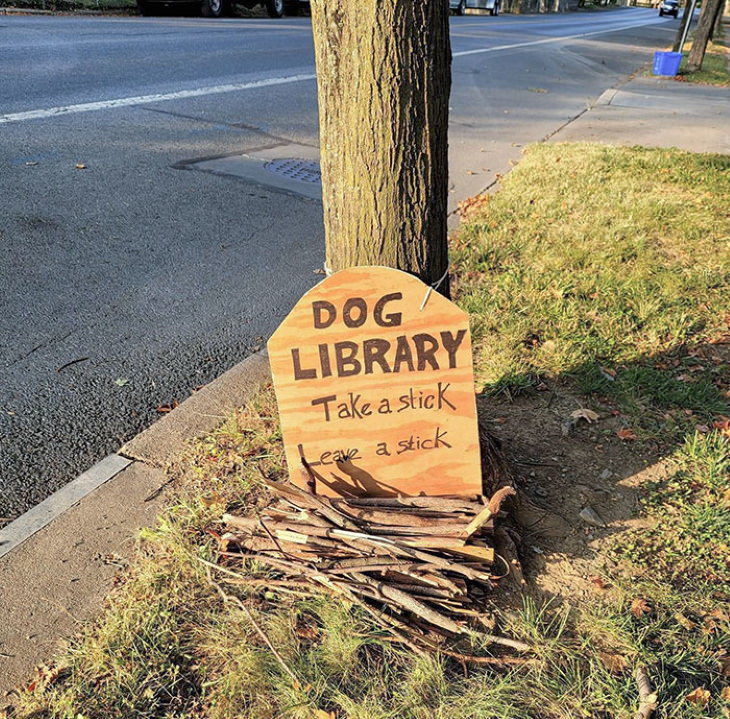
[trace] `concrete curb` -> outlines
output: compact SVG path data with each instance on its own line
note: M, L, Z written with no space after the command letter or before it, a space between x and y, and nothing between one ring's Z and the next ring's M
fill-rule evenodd
M0 530L0 557L4 556L57 517L77 503L86 495L119 473L130 464L131 460L116 454L112 454L103 459L88 470L9 524Z
M95 618L102 606L117 572L133 551L136 531L152 523L165 502L166 467L180 457L191 440L214 429L226 416L247 403L271 378L267 354L259 352L247 358L187 399L176 408L122 447L119 452L104 459L0 531L0 661L0 697L31 676L33 668L53 654L59 640L75 634L80 622Z

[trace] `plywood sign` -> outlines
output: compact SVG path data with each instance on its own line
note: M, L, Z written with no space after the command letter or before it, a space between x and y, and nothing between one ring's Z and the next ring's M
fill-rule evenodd
M482 492L470 335L467 314L434 291L421 309L428 288L420 280L404 272L384 267L357 267L335 273L305 294L269 340L268 347L291 479L302 487L302 456L315 472L317 493L383 496L429 494L474 494Z

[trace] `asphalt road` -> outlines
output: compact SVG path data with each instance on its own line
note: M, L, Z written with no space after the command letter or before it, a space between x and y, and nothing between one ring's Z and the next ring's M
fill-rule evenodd
M318 138L311 25L307 17L270 20L173 18L7 16L0 18L0 310L0 517L16 517L158 418L157 408L181 400L259 347L303 291L316 282L324 256L320 202L238 177L199 171L195 161L274 147L286 154L288 142L317 148ZM640 8L546 16L469 16L452 19L453 75L450 134L452 204L489 186L517 160L523 146L551 134L670 41L677 23Z

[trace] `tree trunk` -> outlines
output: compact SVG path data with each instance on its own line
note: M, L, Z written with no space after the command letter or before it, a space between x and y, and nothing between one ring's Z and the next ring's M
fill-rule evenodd
M448 269L447 227L448 155L447 136L451 57L447 0L311 0L318 85L321 163L327 267L333 271L356 265L384 265L410 272L431 285L441 279ZM448 277L438 289L448 296Z
M689 72L695 72L701 68L709 38L710 31L715 22L715 13L718 7L723 0L706 0L703 4L699 21L693 38L692 47L689 54L687 67Z
M724 6L724 0L721 0L718 4L715 12L715 16L711 25L709 33L709 39L714 41L715 33L719 32L722 22L722 17Z
M691 22L695 4L694 0L686 0L684 9L681 21L677 31L672 50L674 52L682 52L683 43L682 39L684 36L687 25Z

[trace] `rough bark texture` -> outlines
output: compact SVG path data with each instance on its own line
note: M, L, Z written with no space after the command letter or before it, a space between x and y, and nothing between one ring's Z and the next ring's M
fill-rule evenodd
M674 52L681 52L683 45L682 38L684 37L685 29L688 23L691 22L692 15L695 7L693 0L686 0L680 24L677 30L672 50Z
M448 265L447 232L448 155L447 138L451 56L448 21L448 1L438 0L313 0L311 4L318 82L321 161L327 266L334 271L356 265L385 265L413 273L427 283L433 284L445 274ZM438 289L448 295L448 280Z
M710 32L713 27L715 21L716 13L720 4L724 0L706 0L702 5L700 17L693 39L692 47L689 54L688 61L688 71L693 72L701 68L709 38Z

